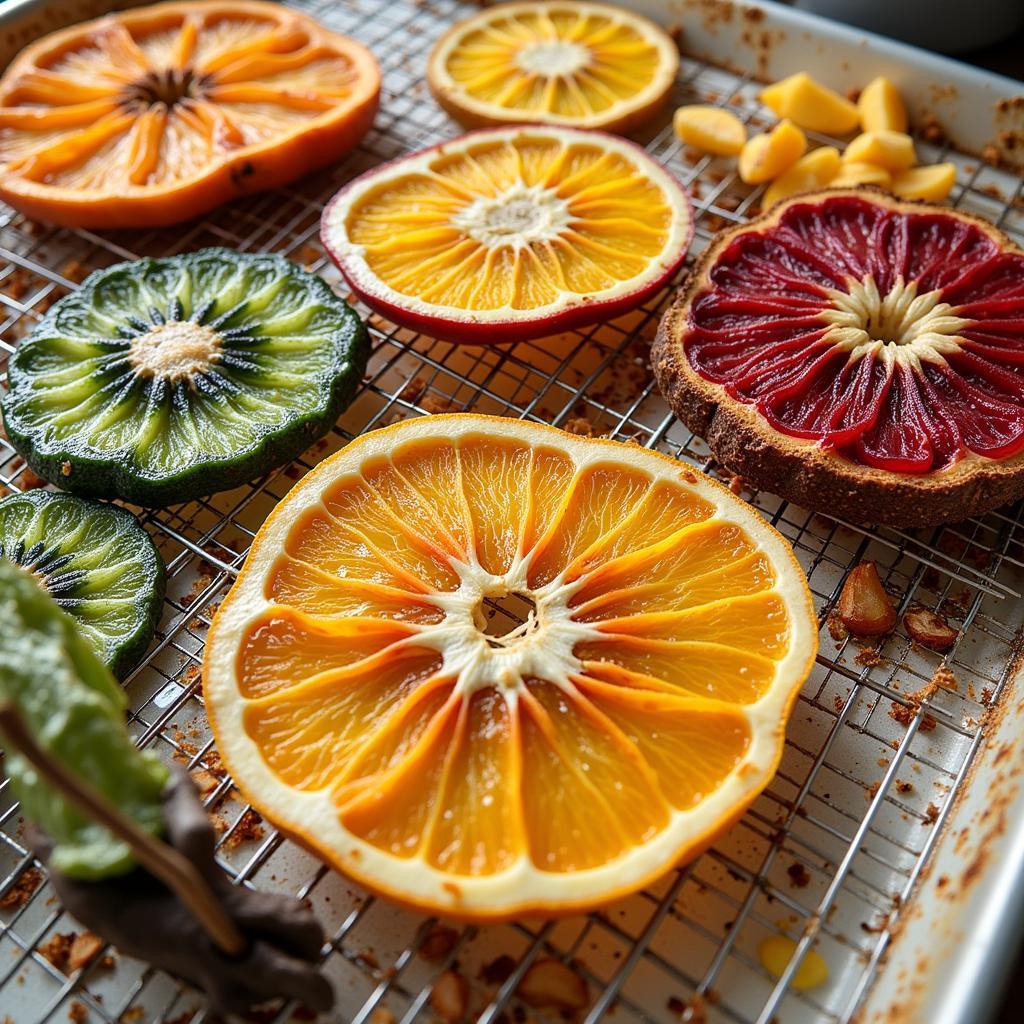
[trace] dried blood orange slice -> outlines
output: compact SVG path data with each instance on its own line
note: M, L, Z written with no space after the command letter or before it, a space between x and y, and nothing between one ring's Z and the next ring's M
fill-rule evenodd
M204 692L219 751L238 784L261 812L337 868L405 904L468 919L501 919L529 912L550 914L592 907L645 884L704 847L733 822L772 776L781 752L785 719L816 652L817 630L809 590L790 548L751 508L720 485L665 456L631 445L570 435L550 427L480 416L431 416L368 433L313 469L275 509L253 542L244 568L213 622L206 648Z
M374 59L361 44L328 31L309 18L276 4L247 0L198 0L134 9L52 33L23 50L0 79L0 198L30 216L73 226L134 227L168 224L191 218L227 200L284 183L338 158L361 139L375 115L381 79Z
M680 67L677 46L665 31L646 18L621 8L598 3L557 0L550 2L505 3L489 8L453 26L437 43L428 62L428 82L438 102L457 120L472 127L529 122L628 132L649 119L664 105Z
M901 201L875 191L834 190L787 200L759 219L721 234L708 249L661 325L653 359L659 384L675 411L692 430L707 439L716 456L755 484L812 509L858 520L919 527L977 515L1024 494L1024 253L991 224L958 210Z
M458 341L491 342L524 340L613 317L638 305L662 288L682 264L692 233L692 217L687 193L669 174L636 145L610 135L565 128L536 126L476 131L371 171L341 190L324 210L321 239L351 286L367 304L396 323L438 337Z

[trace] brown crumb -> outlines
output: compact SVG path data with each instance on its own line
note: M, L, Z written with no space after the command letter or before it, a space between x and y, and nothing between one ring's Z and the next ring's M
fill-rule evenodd
M26 904L42 881L42 873L38 868L30 867L23 871L15 883L0 899L0 909L7 910L16 909Z
M458 939L458 933L455 929L441 925L435 925L424 939L419 950L419 955L424 959L430 962L438 962L444 960L453 949Z
M936 823L939 813L939 809L934 802L930 802L927 807L925 813L925 824L930 825Z
M135 1024L143 1018L145 1011L143 1007L139 1006L134 1006L125 1011L121 1016L120 1021L124 1024Z
M944 678L941 674L941 664L930 681L918 690L906 695L907 705L893 701L889 715L901 725L908 726L920 710L923 704L934 695L940 685L945 685ZM937 722L933 715L925 712L918 729L923 732L929 732L935 729ZM953 673L948 673L950 679Z
M843 623L836 609L829 612L826 622L827 629L832 639L837 643L843 642L849 635L847 628Z
M999 167L1001 160L1001 155L998 147L992 144L988 144L982 148L979 155L984 162L995 167Z
M44 957L59 971L67 973L68 964L71 948L75 938L75 932L55 933L44 943L39 946L38 951Z
M790 884L798 888L805 888L811 880L811 877L805 866L799 862L793 862L787 869L787 874L790 879Z
M918 127L918 133L925 141L937 145L945 144L946 138L946 133L942 124L932 115L927 115L922 121Z
M882 664L886 660L875 647L866 647L861 649L854 659L857 664L868 667Z
M503 954L481 967L480 977L488 986L499 986L509 979L516 967L516 960L508 954Z
M86 931L75 935L70 947L68 958L68 966L71 971L79 970L89 964L99 953L105 944L103 940L96 934L90 931Z
M440 414L458 412L462 411L461 407L450 399L435 395L428 395L422 399L421 406L427 414Z
M203 769L196 769L191 774L192 779L195 784L201 798L206 798L216 789L220 782L220 778L211 771Z
M386 1007L378 1006L373 1011L369 1019L369 1024L396 1024L396 1019L391 1010Z
M61 267L61 275L66 279L76 284L81 283L89 273L89 268L85 266L82 262L76 259L70 259Z
M730 492L737 496L741 495L745 485L744 478L738 474L734 474L731 478L728 484L728 488Z
M566 423L564 429L569 433L586 437L594 437L594 425L585 417L577 416L569 419Z
M71 1003L68 1013L68 1019L75 1024L85 1024L88 1018L88 1013L86 1008L81 1002L75 1001Z
M66 477L70 477L72 470L72 464L68 461L64 461L61 465L61 472L62 476Z
M874 780L867 788L865 796L869 802L875 798L881 786L881 780Z
M958 691L958 683L953 673L945 662L942 662L935 670L931 678L931 683L937 687L954 691Z
M399 398L411 404L415 404L419 400L427 386L426 380L421 376L416 376L406 384L400 393Z
M224 842L224 846L228 849L232 849L244 843L259 840L265 835L265 830L262 824L262 818L253 808L248 808L242 815L234 829Z
M897 779L894 785L898 793L908 793L913 791L914 789L913 783L908 781Z

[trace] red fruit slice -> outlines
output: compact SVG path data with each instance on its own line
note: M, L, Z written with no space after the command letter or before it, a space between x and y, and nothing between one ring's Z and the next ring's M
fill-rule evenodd
M397 324L447 340L483 343L525 340L618 316L656 294L680 268L693 231L687 192L659 165L633 143L599 132L537 125L477 131L377 168L342 189L323 212L322 241L355 292L371 307Z
M961 211L901 201L880 193L837 190L791 199L756 221L722 233L710 247L663 321L654 356L659 383L679 417L708 441L718 458L759 486L821 512L905 526L926 525L986 511L1024 493L1024 253L992 225Z

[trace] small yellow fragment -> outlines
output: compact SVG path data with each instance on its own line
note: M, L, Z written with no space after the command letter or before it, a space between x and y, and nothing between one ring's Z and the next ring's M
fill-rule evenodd
M807 72L799 72L767 87L760 94L761 101L779 116L790 119L803 128L836 136L854 131L858 126L860 119L857 107L844 97L817 82Z
M907 111L901 95L892 82L882 75L872 80L862 91L857 104L862 130L867 131L877 131L888 130L906 133L908 126Z
M829 183L830 187L856 187L862 185L875 185L888 190L891 184L892 177L889 171L874 164L851 161L843 161L840 166L839 172Z
M891 187L893 192L902 198L923 200L937 202L944 200L952 189L956 179L956 168L952 162L911 168L894 175Z
M760 944L759 955L762 966L776 979L782 976L797 946L796 942L784 935L775 935L767 938ZM825 959L813 948L808 950L791 981L792 988L797 991L804 991L819 986L828 979L828 969Z
M835 147L828 146L816 149L800 159L770 185L762 198L761 204L763 209L768 210L778 202L793 195L818 189L830 183L840 169L841 163L839 153Z
M898 172L913 166L916 159L913 140L908 134L888 130L864 132L850 141L843 152L843 161L871 163L893 172Z
M769 133L761 133L748 140L739 155L738 170L741 179L748 184L758 184L776 178L798 160L806 150L806 138L803 132L789 120L783 120Z
M719 155L738 155L746 141L746 130L742 121L734 113L720 107L700 105L690 105L677 108L673 121L675 133L683 142L704 152Z

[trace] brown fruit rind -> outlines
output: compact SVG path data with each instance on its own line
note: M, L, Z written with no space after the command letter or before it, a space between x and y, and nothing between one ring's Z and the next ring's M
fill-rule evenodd
M754 406L733 399L722 385L704 379L692 369L682 349L690 303L703 287L719 253L739 234L772 226L790 205L843 194L870 199L905 211L937 211L976 224L1008 252L1020 251L1006 235L980 217L931 204L896 199L875 188L821 190L789 198L752 221L720 232L694 265L660 323L652 352L652 366L659 387L675 415L695 434L705 439L717 461L743 476L749 484L819 513L858 522L913 528L961 521L1024 497L1024 452L998 462L969 453L941 472L917 476L857 465L811 441L777 432Z

